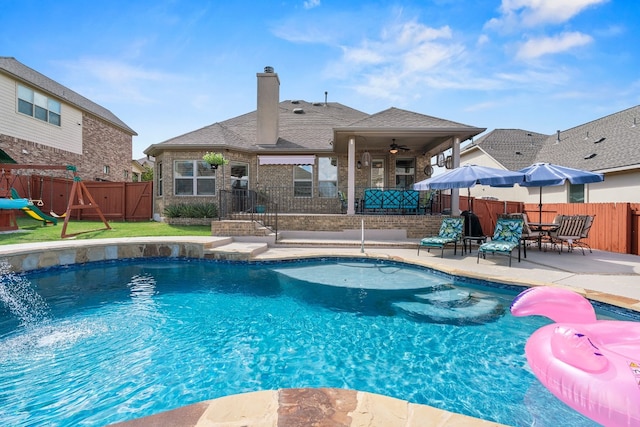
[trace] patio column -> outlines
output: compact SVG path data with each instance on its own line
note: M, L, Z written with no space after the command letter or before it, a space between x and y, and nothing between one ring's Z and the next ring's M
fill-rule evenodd
M355 136L349 136L348 153L348 175L347 204L347 215L354 215L355 213L354 205L355 195Z
M454 169L460 167L460 138L456 136L453 141L452 152L452 157L453 165L452 165ZM459 215L460 208L459 199L459 189L456 188L451 190L451 215Z

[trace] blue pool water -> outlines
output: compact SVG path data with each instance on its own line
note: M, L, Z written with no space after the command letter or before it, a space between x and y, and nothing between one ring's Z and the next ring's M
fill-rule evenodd
M144 416L212 398L252 391L299 387L339 387L377 393L515 426L591 426L596 425L563 405L542 387L528 370L523 347L530 334L549 321L540 317L514 318L507 310L518 289L482 286L477 282L390 261L347 259L252 263L157 259L140 261L122 261L53 269L21 276L5 274L0 287L0 425L98 426ZM600 316L619 318L625 314L600 311Z

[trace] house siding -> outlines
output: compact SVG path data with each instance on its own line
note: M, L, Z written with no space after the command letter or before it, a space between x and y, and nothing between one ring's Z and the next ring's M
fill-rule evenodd
M9 135L22 140L30 141L42 145L76 154L82 154L83 144L82 112L57 98L52 98L61 102L61 126L56 126L18 112L17 107L17 82L5 75L0 74L0 134ZM24 86L31 87L35 90L44 93L43 91L24 83Z

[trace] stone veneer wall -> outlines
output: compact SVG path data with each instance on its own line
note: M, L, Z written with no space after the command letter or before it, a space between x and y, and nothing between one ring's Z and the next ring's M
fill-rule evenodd
M19 272L51 267L85 263L89 262L148 257L178 257L203 258L207 242L195 240L193 241L175 241L171 242L163 241L144 240L128 242L124 241L112 242L98 241L94 243L80 242L82 244L76 244L64 242L58 245L52 245L42 250L35 249L33 245L23 250L13 249L10 253L0 250L0 260L6 260L11 266L13 271Z

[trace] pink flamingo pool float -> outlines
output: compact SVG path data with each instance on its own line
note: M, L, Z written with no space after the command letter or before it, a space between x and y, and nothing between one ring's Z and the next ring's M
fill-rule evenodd
M640 426L640 322L607 320L597 320L593 306L587 299L576 293L567 289L547 287L535 287L524 291L512 302L511 311L514 316L542 315L556 322L536 330L527 341L525 348L528 364L542 384L558 398L578 412L605 426Z

